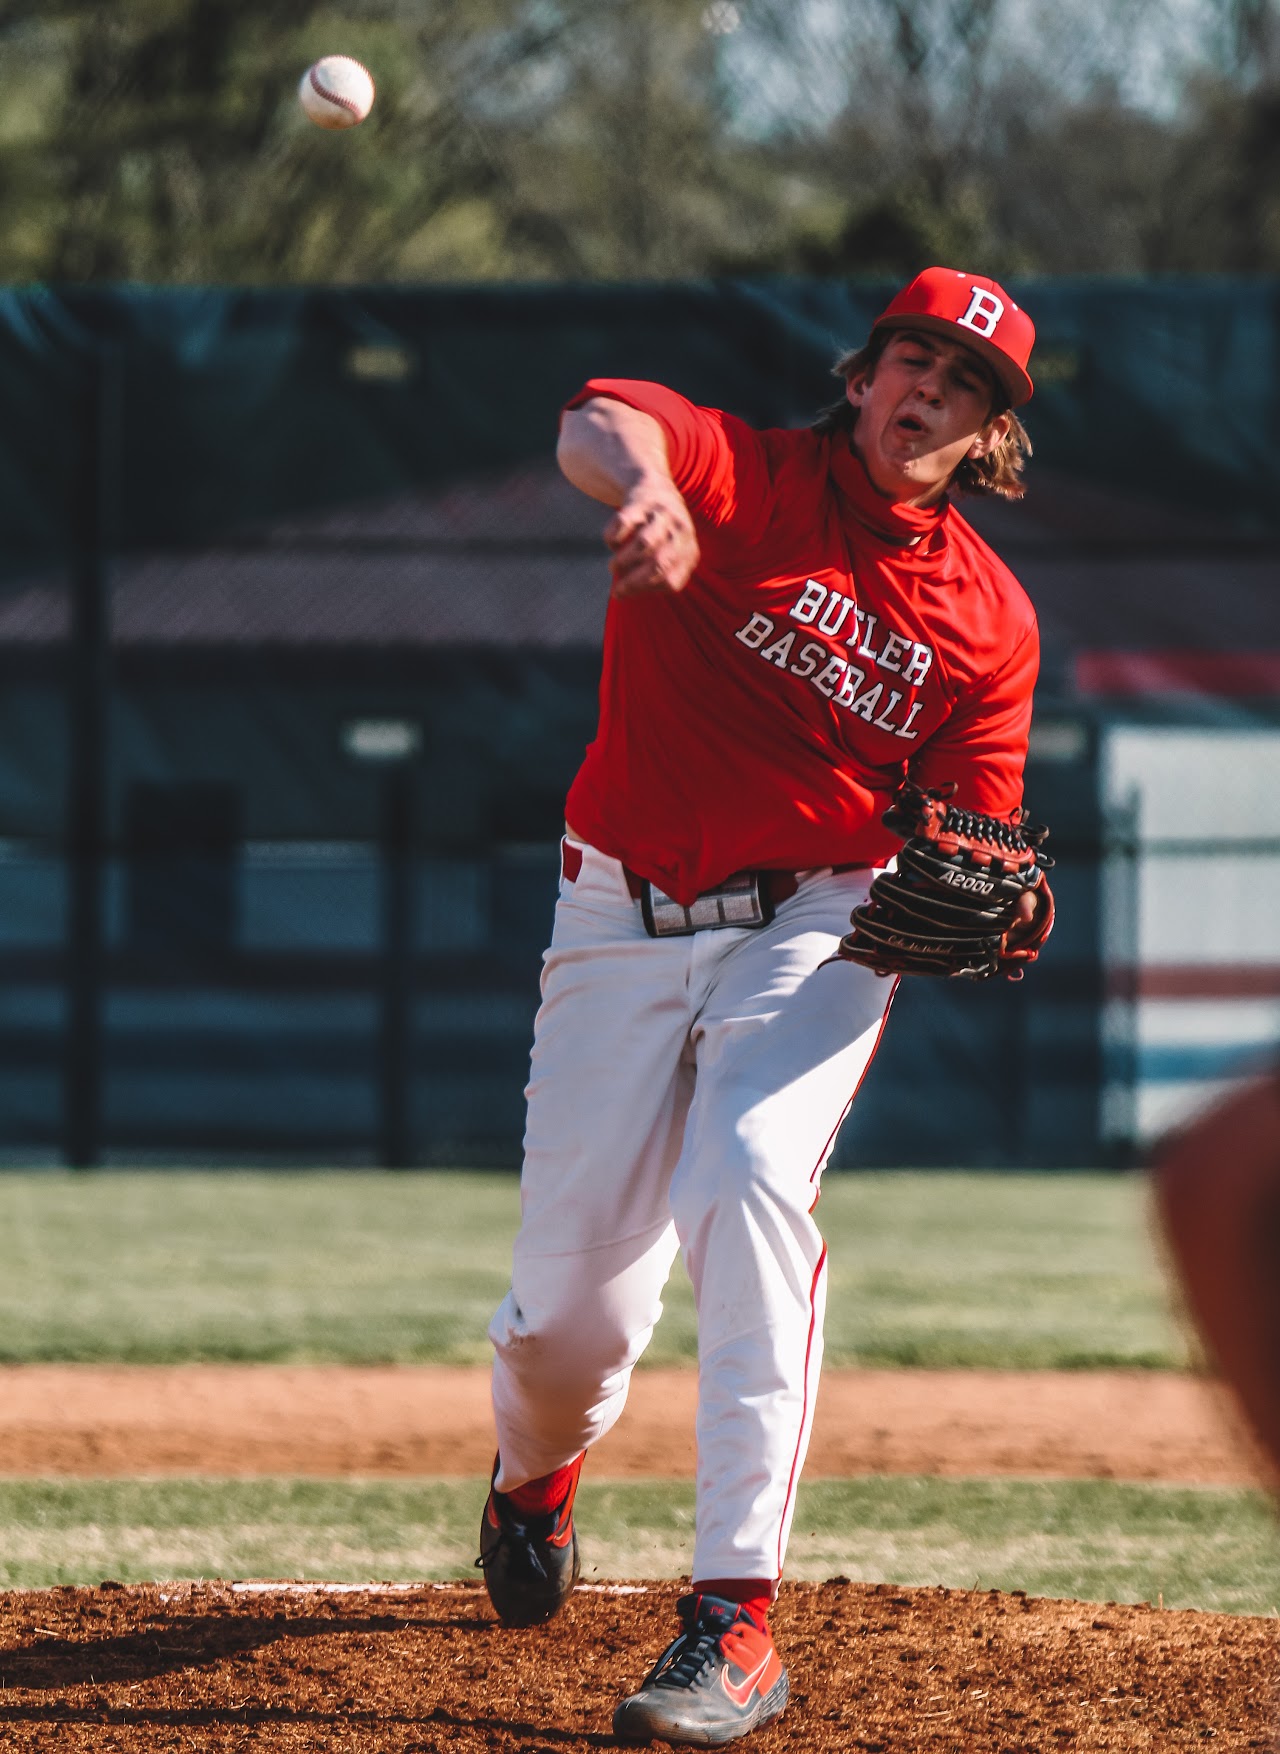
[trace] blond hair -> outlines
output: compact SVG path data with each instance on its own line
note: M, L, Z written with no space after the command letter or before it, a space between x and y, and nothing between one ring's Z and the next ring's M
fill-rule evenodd
M988 372L992 390L992 404L987 417L988 423L1002 413L1010 421L1009 430L997 446L983 458L964 458L952 475L949 488L961 494L990 495L1009 500L1021 499L1027 490L1022 475L1033 448L1024 425L1010 407L996 379ZM893 331L877 329L863 347L842 354L832 370L847 385L860 377L870 380ZM859 411L844 397L822 410L812 429L820 433L853 433Z

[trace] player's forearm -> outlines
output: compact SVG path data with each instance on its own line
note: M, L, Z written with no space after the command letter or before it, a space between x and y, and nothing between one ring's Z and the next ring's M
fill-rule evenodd
M653 417L616 400L601 397L593 399L563 415L556 459L563 474L579 490L609 506L619 507L646 481L660 482L670 488L671 477L663 429Z

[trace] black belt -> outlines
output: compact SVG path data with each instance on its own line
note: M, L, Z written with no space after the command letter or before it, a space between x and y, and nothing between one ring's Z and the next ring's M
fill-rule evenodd
M793 896L798 890L801 875L797 872L767 869L752 873L758 880L761 892L775 908ZM629 892L634 900L642 896L645 880L624 865L623 870Z
M762 892L775 907L794 896L798 889L802 873L796 871L765 869L756 873ZM583 856L581 847L566 839L561 842L562 873L568 882L575 882L580 874ZM643 893L645 879L624 865L623 872L629 894L638 901ZM866 862L852 862L829 867L834 874L870 869Z

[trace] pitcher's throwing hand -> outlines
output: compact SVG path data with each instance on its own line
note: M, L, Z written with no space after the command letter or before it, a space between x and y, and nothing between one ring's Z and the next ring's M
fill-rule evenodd
M698 562L699 550L693 521L685 501L670 482L646 482L631 493L604 529L604 539L611 552L612 595L622 597L645 591L677 592L685 588Z

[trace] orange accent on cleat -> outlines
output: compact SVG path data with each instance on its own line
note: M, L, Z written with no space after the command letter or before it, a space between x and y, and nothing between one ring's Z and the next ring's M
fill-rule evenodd
M717 1746L749 1733L781 1715L789 1698L789 1680L768 1631L736 1602L704 1594L682 1596L677 1606L684 1630L668 1647L636 1693L618 1704L613 1721L614 1736L625 1742L665 1741L678 1745Z

